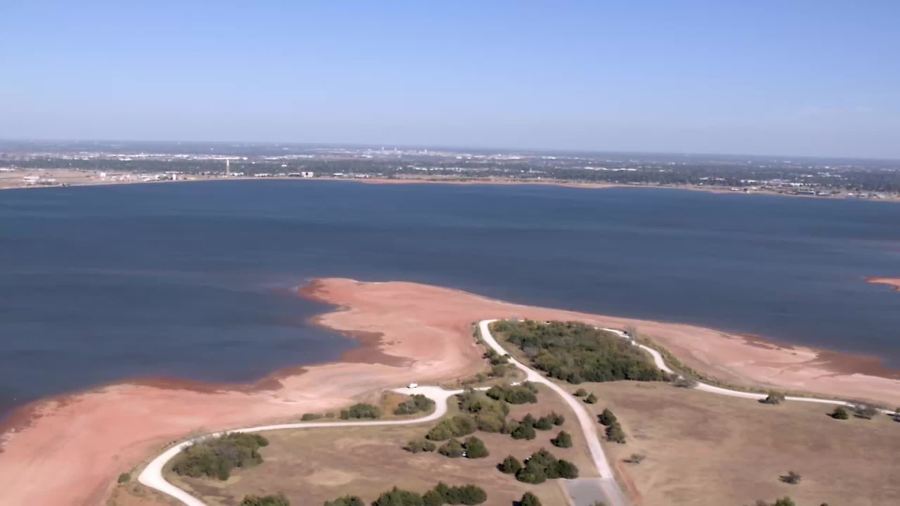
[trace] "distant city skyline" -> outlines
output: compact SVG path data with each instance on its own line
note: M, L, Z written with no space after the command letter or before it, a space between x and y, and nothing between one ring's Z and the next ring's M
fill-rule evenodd
M900 52L900 3L884 1L852 5L837 1L752 2L657 2L623 5L601 2L456 2L452 4L333 2L232 4L166 1L140 5L98 1L78 5L39 1L0 3L7 43L0 46L0 139L310 143L527 150L900 159L900 66L893 61Z

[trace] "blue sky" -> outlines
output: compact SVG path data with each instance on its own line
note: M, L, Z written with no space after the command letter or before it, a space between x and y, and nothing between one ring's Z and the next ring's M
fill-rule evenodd
M900 2L799 1L519 2L490 1L254 2L53 2L0 0L0 138L274 141L711 153L782 154L900 158Z

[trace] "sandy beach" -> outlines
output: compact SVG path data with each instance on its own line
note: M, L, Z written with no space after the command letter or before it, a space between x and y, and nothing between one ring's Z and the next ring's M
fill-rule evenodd
M470 375L481 369L480 350L472 339L472 322L488 318L521 317L537 319L575 319L604 326L631 327L665 346L687 365L728 382L882 402L890 406L900 405L900 374L882 368L875 359L826 353L803 347L784 346L695 326L628 319L512 304L446 288L403 282L364 283L346 279L323 279L303 289L302 294L340 307L316 318L317 324L358 337L362 345L347 355L344 361L279 371L251 385L217 385L177 381L132 381L37 402L18 411L7 425L0 461L0 504L103 504L118 473L129 471L167 443L189 434L298 417L305 412L333 409L367 394L413 381L423 383L444 381Z
M869 277L866 281L871 284L885 285L891 287L893 287L896 291L900 291L900 278L878 277Z

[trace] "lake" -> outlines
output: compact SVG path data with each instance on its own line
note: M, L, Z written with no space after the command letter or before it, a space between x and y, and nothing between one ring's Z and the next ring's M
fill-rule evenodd
M436 185L380 185L319 181L231 181L0 191L0 411L39 397L132 377L170 376L219 381L248 381L279 367L333 360L354 342L308 324L306 319L329 308L294 296L294 288L317 276L338 276L369 280L405 280L451 286L510 301L608 314L686 322L826 348L879 355L891 366L900 367L900 294L864 282L865 276L900 275L900 205L867 201L823 200L652 189L591 190L546 186Z

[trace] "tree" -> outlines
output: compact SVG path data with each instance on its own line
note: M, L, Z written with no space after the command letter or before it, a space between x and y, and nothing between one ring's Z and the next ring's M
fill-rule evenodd
M474 433L477 428L473 419L466 415L457 415L447 419L445 419L440 422L427 433L426 438L433 441L443 441L455 437L462 437Z
M587 395L589 393L583 388L578 388L574 393L573 395L577 397L583 397Z
M482 440L474 436L467 439L464 444L466 457L471 459L488 457L489 452Z
M466 451L463 446L457 439L451 439L445 443L441 446L437 450L440 454L450 458L455 458L462 457Z
M554 411L551 411L550 415L548 415L554 425L558 426L562 425L565 421L565 419L564 415L562 415Z
M551 442L554 446L562 448L570 448L572 445L572 438L570 434L565 431L560 431L555 439L551 439Z
M131 477L130 473L121 473L118 477L117 482L120 484L126 483L130 481Z
M830 416L835 419L841 420L845 420L849 418L849 414L845 408L841 406L837 406L833 411Z
M588 404L593 404L597 402L597 398L594 393L590 393L585 399L584 397L584 402Z
M364 403L358 403L351 406L351 407L340 412L340 418L345 420L350 419L375 419L381 417L381 412L378 407Z
M435 405L434 401L427 397L421 394L413 394L410 398L399 404L394 410L394 414L399 415L404 415L431 411Z
M533 425L534 428L540 430L550 430L554 426L552 417L547 416L543 416L535 421Z
M606 428L606 437L608 441L615 442L623 445L626 441L626 437L624 432L618 422L614 422Z
M506 474L514 474L520 470L523 467L520 461L511 455L507 457L497 466L500 471Z
M556 475L561 478L568 479L574 479L578 477L579 473L578 469L576 465L564 459L559 459L556 464Z
M780 499L777 499L773 505L774 506L796 506L795 502L787 496Z
M424 506L423 499L421 495L417 493L396 488L395 486L392 490L382 493L372 504L372 506Z
M436 449L436 445L432 442L424 439L420 439L418 440L410 440L407 444L403 449L412 453L428 452L432 452Z
M443 506L445 503L443 496L435 490L428 490L423 496L423 506Z
M534 429L532 425L527 423L520 423L510 434L513 439L522 439L531 440L535 438L536 434Z
M283 495L279 494L277 495L259 496L251 495L245 496L239 506L290 506L289 502Z
M609 408L605 408L598 417L598 422L605 426L609 426L612 424L617 422L617 418Z
M518 506L542 506L540 501L534 494L530 492L525 492L518 504Z
M324 503L324 506L365 506L363 501L359 497L347 495Z

